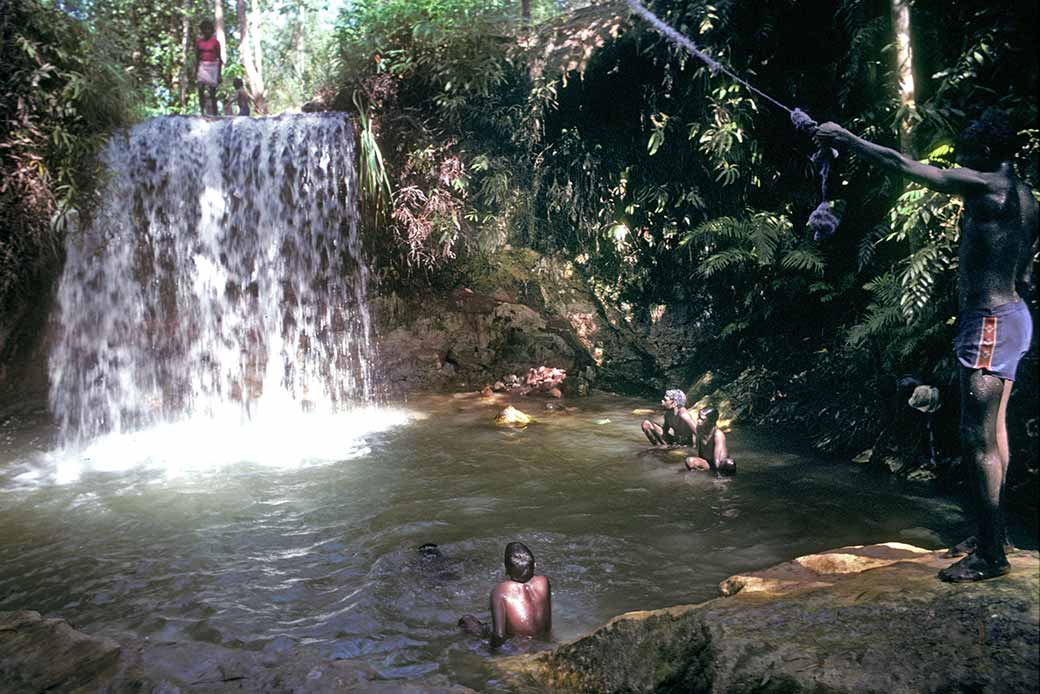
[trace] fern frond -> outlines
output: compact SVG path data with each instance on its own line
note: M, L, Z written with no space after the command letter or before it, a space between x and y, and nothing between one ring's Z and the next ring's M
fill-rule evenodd
M822 274L824 269L824 262L822 256L814 250L806 248L796 248L787 252L782 259L781 264L784 268L795 270L812 272L816 274Z
M755 261L755 256L750 252L746 250L738 248L732 248L717 252L706 259L702 263L697 269L697 273L704 278L708 278L717 273L734 266L750 263Z

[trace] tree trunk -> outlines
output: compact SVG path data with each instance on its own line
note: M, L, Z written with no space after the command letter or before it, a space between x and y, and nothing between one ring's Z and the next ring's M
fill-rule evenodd
M248 89L259 113L266 113L265 90L262 75L258 67L261 51L259 36L252 34L249 19L249 12L246 5L246 0L236 0L239 21L240 41L240 57L245 72Z
M530 0L521 0L521 17L525 22L529 22L531 18L530 5Z
M226 42L226 37L224 29L223 4L223 0L214 0L214 21L215 35L220 44L222 64L226 64L227 57Z
M912 116L915 110L915 89L913 73L913 63L910 36L910 0L891 0L891 13L893 29L895 35L896 57L897 62L896 67L900 105L902 113L899 123L900 147L902 152L910 156L915 156L912 135Z
M190 0L187 0L182 14L181 21L182 45L184 50L183 57L179 88L179 104L182 111L186 110L187 106L188 91L187 87L191 77L189 74L190 67L193 61L190 20Z
M253 33L254 41L252 50L254 66L256 70L258 78L260 84L264 85L263 56L263 51L260 31L257 24L254 23L254 29ZM252 0L251 4L253 20L260 16L258 4L258 0ZM266 94L266 87L264 91Z

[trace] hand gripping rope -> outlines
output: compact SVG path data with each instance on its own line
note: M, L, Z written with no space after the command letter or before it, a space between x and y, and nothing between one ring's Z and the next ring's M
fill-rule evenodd
M665 23L636 0L626 0L632 12L647 21L652 27L666 38L682 48L707 65L712 75L722 72L752 92L760 96L788 113L794 126L799 132L811 136L818 124L808 114L797 108L792 109L752 85L702 51L689 39ZM807 223L808 230L812 232L815 241L834 235L840 221L835 212L827 201L827 183L832 164L839 152L829 147L820 146L811 158L814 169L821 180L821 202L811 214Z

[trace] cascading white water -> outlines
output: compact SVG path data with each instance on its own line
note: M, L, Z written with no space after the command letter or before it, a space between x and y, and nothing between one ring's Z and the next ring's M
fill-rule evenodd
M81 231L68 235L66 264L58 292L58 331L50 353L50 403L65 442L89 440L105 433L123 433L190 417L254 417L266 408L329 411L368 401L372 396L369 314L366 303L368 272L357 231L353 127L342 113L256 119L156 118L112 139L104 156L109 174L97 212Z

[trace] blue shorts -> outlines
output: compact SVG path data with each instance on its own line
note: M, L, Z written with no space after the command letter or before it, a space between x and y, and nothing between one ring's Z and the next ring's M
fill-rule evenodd
M980 369L993 374L1003 379L1013 381L1018 364L1029 349L1032 335L1032 320L1025 302L1020 300L992 308L983 308L962 312L957 320L957 333L954 343L955 355L962 366L971 369Z

